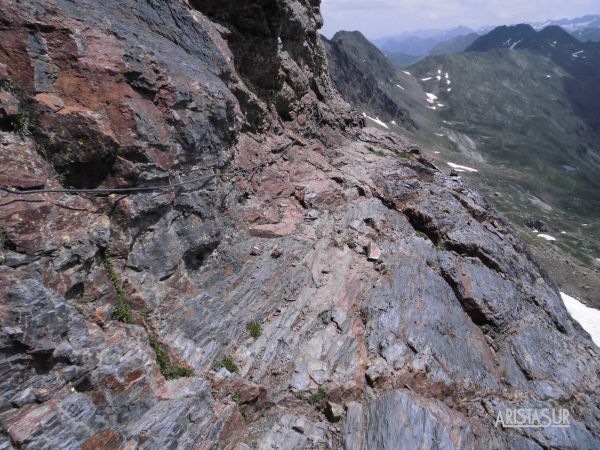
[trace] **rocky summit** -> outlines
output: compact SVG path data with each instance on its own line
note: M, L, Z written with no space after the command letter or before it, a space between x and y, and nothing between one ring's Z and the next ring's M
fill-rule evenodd
M324 49L317 32L322 23L318 0L128 0L0 0L0 350L0 449L493 449L600 448L600 354L585 331L569 317L556 289L505 220L457 174L445 175L406 139L368 127L331 86ZM498 424L498 416L516 408L567 409L569 428L509 428Z

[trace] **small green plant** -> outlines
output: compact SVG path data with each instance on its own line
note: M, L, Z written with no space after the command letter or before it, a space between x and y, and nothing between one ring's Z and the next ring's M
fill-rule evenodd
M308 397L307 402L312 405L319 403L322 400L327 396L327 393L325 389L321 388L319 388L317 392L313 394Z
M250 195L247 193L246 193L242 195L238 198L238 203L242 205L244 205L249 201Z
M184 377L190 377L194 375L194 371L191 368L182 366L174 366L172 365L165 349L155 337L151 336L150 335L149 342L155 353L157 362L160 368L161 374L167 379L174 379Z
M295 391L293 394L297 399L305 401L306 400L305 393L304 391Z
M398 153L398 156L404 159L410 160L414 159L414 154L410 152L403 151L403 152Z
M346 245L351 249L355 249L357 246L356 242L351 238L346 241Z
M130 306L124 301L120 300L115 307L112 315L112 319L124 323L129 324L133 323L133 319Z
M367 150L372 153L377 155L378 156L385 156L385 152L382 150L377 150L371 146L366 146Z
M442 242L441 242L436 245L436 249L439 251L445 251L446 249L446 244Z
M417 236L421 237L422 239L429 240L429 238L427 234L421 231L418 231L416 232Z
M104 251L104 265L109 279L117 292L119 297L119 301L113 310L112 319L129 324L133 323L133 318L130 306L127 302L124 290L121 281L114 268L112 261L112 247L109 242Z
M57 181L63 186L66 184L66 175L63 173L57 170L55 170L55 176Z
M230 399L236 403L241 414L245 419L247 415L247 409L246 405L242 402L241 397L236 393L230 395Z
M213 364L213 369L216 370L223 368L227 369L229 372L233 373L237 373L239 370L235 362L232 358L227 357L223 357L223 358L215 362L214 366Z
M262 328L260 322L259 322L255 320L250 322L246 325L246 329L250 334L253 338L257 338L261 336L262 332Z
M12 125L15 130L19 133L23 135L31 135L31 130L30 132L31 126L30 119L28 113L23 111L18 112L12 120Z

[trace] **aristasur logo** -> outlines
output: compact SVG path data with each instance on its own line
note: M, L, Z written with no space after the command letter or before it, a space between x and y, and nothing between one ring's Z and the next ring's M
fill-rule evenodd
M568 410L563 408L554 409L548 408L510 408L503 411L499 411L495 424L496 427L502 426L504 428L566 428L570 427L570 414Z

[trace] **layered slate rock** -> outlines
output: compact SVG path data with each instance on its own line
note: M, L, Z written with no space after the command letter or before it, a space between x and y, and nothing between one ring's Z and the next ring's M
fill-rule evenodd
M191 180L201 175L219 175L172 189L128 195L1 194L0 321L1 448L396 448L401 441L409 448L596 448L600 446L599 375L598 350L585 332L569 317L553 284L539 268L513 230L480 195L457 176L446 176L403 139L364 127L330 85L316 30L320 23L318 2L273 0L243 3L196 2L195 9L180 2L69 2L60 0L20 3L1 0L0 25L0 99L8 99L0 117L1 186L19 189L148 186ZM515 407L563 407L571 413L570 429L511 430L494 427L498 412ZM132 308L132 324L111 320L121 296ZM190 369L174 380L156 348L163 349L171 365ZM259 59L261 42L270 58Z

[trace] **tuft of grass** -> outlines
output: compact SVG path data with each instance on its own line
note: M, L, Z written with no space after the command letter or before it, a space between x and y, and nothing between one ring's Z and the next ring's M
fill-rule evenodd
M120 322L128 324L133 324L133 318L131 310L129 304L124 301L120 300L115 307L112 314L112 320L120 321Z
M303 391L296 391L292 393L295 397L296 398L300 400L306 400L305 392Z
M327 392L324 388L319 388L317 392L311 395L307 398L307 402L312 405L314 405L318 403L322 400L327 397Z
M357 246L356 242L351 238L347 240L346 243L347 246L352 249L355 249Z
M239 369L236 364L234 360L228 357L223 357L223 358L217 361L213 364L213 368L214 370L218 370L224 367L226 369L231 373L235 373L239 372Z
M262 327L260 323L255 320L250 322L246 325L246 329L250 334L253 338L257 338L261 336L262 332Z
M381 150L377 150L371 146L366 146L367 150L372 153L377 155L378 156L385 156L385 152Z
M429 238L427 234L421 231L418 231L416 232L417 236L418 236L426 240L429 240Z
M246 405L242 402L241 397L236 393L230 395L230 399L236 403L241 414L245 419L247 415L247 409Z
M439 251L445 251L446 249L446 244L442 242L441 242L436 245L436 249Z
M28 112L21 111L16 114L12 120L12 125L15 130L19 133L23 135L31 135L31 124Z
M112 319L128 324L133 323L133 318L130 306L127 302L124 290L120 279L115 270L112 260L112 247L110 242L104 250L104 264L107 275L112 284L117 292L119 297L119 301L115 307L112 314Z
M155 353L157 362L160 368L161 374L167 379L174 379L184 377L190 377L194 375L194 372L191 368L182 366L173 366L165 349L155 337L151 336L150 335L149 342Z
M397 154L401 158L405 159L410 160L414 159L415 155L413 153L404 151Z

